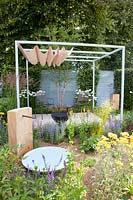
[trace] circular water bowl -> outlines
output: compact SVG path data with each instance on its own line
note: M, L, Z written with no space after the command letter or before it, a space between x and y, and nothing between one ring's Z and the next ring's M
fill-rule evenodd
M51 147L47 146L49 147L40 147L30 151L24 155L22 159L22 163L26 169L27 168L29 170L36 171L34 170L42 172L55 171L63 169L65 166L64 164L66 163L68 159L67 160L68 151L66 149L59 147Z

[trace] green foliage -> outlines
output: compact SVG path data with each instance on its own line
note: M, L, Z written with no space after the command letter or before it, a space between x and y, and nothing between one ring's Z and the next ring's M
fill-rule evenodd
M93 167L95 164L96 163L96 159L93 157L88 157L84 160L83 161L83 166L86 167Z
M91 68L90 64L86 63L79 63L77 64L79 68L80 67L82 66L84 68L80 68L78 74L78 85L80 89L84 91L85 90L91 89L92 91L93 87L93 84L92 86L93 80L93 72ZM97 86L99 78L99 71L100 70L96 69L95 74L95 86Z
M0 180L1 178L0 187L0 198L1 200L16 199L14 200L20 199L24 200L25 199L40 199L42 193L43 195L48 185L46 182L47 182L47 177L37 177L37 172L34 173L36 174L30 174L30 172L27 173L24 168L20 165L20 161L16 155L12 152L16 148L12 149L7 146L2 146L4 147L0 147ZM44 183L46 184L44 187Z
M133 111L129 111L125 113L124 114L124 119L122 125L122 131L129 132L127 133L132 134L133 132Z
M100 138L100 136L96 135L92 136L90 136L90 137L83 141L82 142L80 145L80 147L81 151L87 152L86 153L90 151L94 151L96 148L98 142Z
M111 106L108 102L104 102L106 103L102 103L104 104L100 107L95 108L94 113L101 118L103 124L105 124L105 123L109 117L110 114L113 110Z
M3 97L0 98L0 111L6 113L7 113L7 111L11 110L15 108L16 108L16 95L15 88L13 87L8 86L10 85L5 85L3 91Z
M39 147L39 139L40 141L39 133L37 132L39 132L38 128L34 128L36 129L33 129L33 148L35 148Z
M0 113L0 145L6 144L7 142L8 137L7 136L7 124L5 120L6 120L6 118L5 113L1 112Z
M14 97L7 97L5 98L0 98L0 110L3 112L7 113L7 111L11 110L16 108L16 104L15 99Z
M64 122L60 122L55 124L51 123L48 123L41 127L40 128L42 133L41 133L43 138L45 142L49 142L53 144L57 144L63 141L65 136L65 126Z
M67 167L65 166L64 170L56 176L54 172L54 177L50 180L51 176L49 172L47 174L43 173L40 174L36 169L33 173L28 170L26 171L22 165L20 165L21 160L12 152L17 149L15 148L11 148L7 145L0 148L0 199L3 200L9 200L7 199L16 200L20 199L23 200L39 200L46 199L44 200L59 199L72 199L78 200L80 199L84 199L85 193L85 188L82 181L83 176L83 172L82 167L78 168L75 167L75 162L74 162L72 157L69 156L69 162L67 163Z
M70 122L67 127L66 132L67 135L69 140L69 143L73 144L73 139L75 135L75 124L71 122Z
M35 65L37 66L30 66L29 69L29 81L30 79L29 86L29 90L34 91L38 91L40 88L41 72L41 70L42 70L40 65Z
M78 127L79 131L79 136L81 143L85 141L90 135L89 126L88 124L83 122L84 123L80 123L82 124Z
M15 0L0 0L0 16L1 22L0 33L0 37L2 41L0 45L0 56L1 66L7 64L14 65L14 39L29 40L70 41L76 42L79 41L83 41L93 43L100 43L123 44L129 43L132 39L132 0L122 1L124 0L116 1L118 0L110 1L89 0L83 1L79 0L78 2L72 1L74 0L60 2L59 0L51 1L37 1L29 0L25 1L23 0L19 1Z
M77 125L71 122L67 125L66 132L67 137L68 135L69 141L72 145L73 144L73 140L74 136L77 136L79 138L80 146L81 151L88 152L94 150L95 150L96 145L100 137L103 132L101 132L101 124L99 122L87 123L84 122L84 121L79 125Z
M124 95L124 108L128 110L133 110L133 83L132 79L133 75L133 69L131 68L127 69L129 68L125 69L125 80ZM115 93L116 93L120 94L121 88L121 70L116 70L114 76L114 81Z

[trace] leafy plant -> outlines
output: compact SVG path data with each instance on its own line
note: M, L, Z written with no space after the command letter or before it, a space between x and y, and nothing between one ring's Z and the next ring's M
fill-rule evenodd
M7 134L7 124L5 120L6 120L5 117L5 113L1 112L0 113L0 145L6 144L7 142L7 137L8 139Z
M95 135L96 136L91 136L85 140L80 144L80 147L81 151L87 152L96 150L96 147L98 142L100 138L99 136Z
M75 124L71 122L70 122L67 127L66 129L66 133L68 137L69 141L69 143L73 144L73 139L75 135Z
M93 167L95 165L96 161L96 159L92 157L87 157L83 162L83 166L86 167Z
M39 132L38 128L34 128L33 131L33 147L36 148L39 146L39 142L40 138L39 136Z

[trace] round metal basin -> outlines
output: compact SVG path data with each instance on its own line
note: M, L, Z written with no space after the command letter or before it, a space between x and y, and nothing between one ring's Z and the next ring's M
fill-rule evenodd
M67 112L58 112L56 113L52 113L51 115L54 121L59 122L63 122L68 120L68 117Z

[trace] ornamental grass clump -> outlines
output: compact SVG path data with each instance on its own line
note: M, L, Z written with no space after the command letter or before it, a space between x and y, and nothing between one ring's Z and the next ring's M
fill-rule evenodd
M96 165L95 166L94 175L93 175L91 180L93 187L93 193L91 198L89 199L98 200L96 199L102 200L106 200L129 199L133 198L133 145L130 139L131 136L126 132L124 132L120 133L120 137L118 138L116 134L109 132L107 136L108 137L103 136L97 145L97 150L99 154Z

